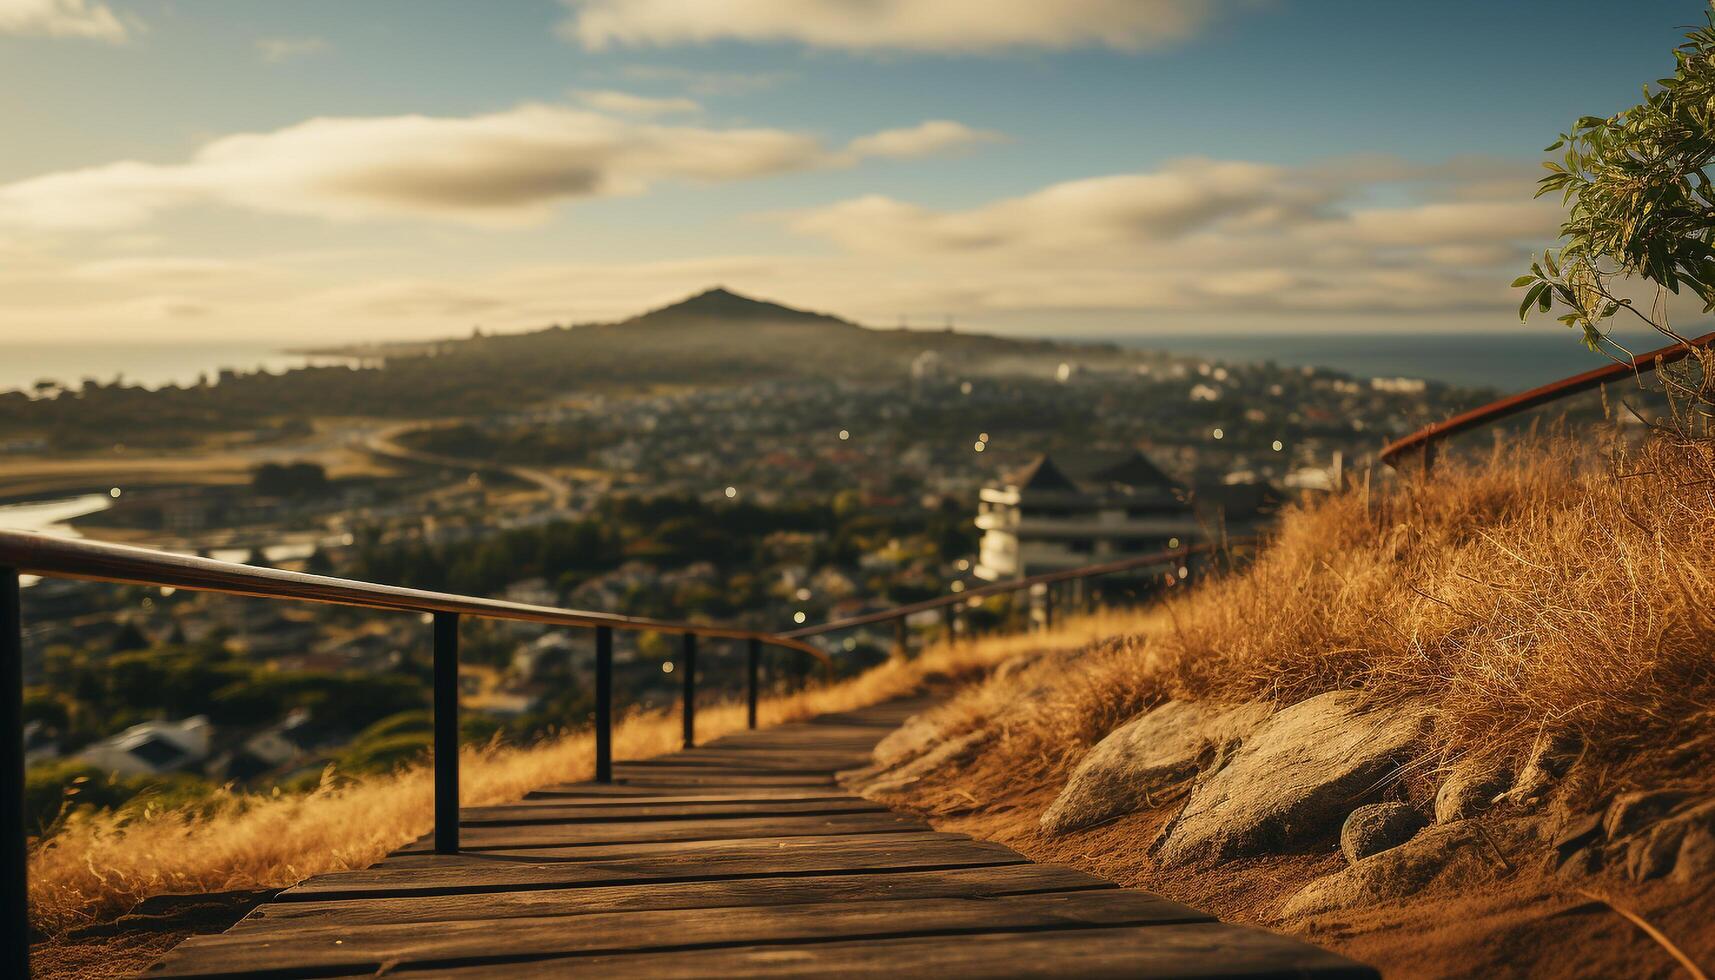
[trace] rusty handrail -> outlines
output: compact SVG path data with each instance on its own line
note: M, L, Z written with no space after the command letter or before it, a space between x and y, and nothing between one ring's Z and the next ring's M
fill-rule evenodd
M1378 456L1384 464L1397 469L1401 458L1414 451L1422 454L1426 462L1432 463L1437 445L1446 438L1602 385L1647 371L1654 371L1658 365L1677 362L1691 355L1693 348L1706 348L1715 342L1715 331L1702 336L1637 355L1629 361L1622 361L1591 370L1494 401L1423 428L1385 446Z
M592 611L557 608L372 583L255 566L110 543L56 537L28 532L0 530L0 566L28 574L157 587L161 586L239 596L301 601L389 611L450 614L569 627L604 627L625 631L648 631L726 639L751 640L792 649L831 665L828 655L811 645L762 631L643 618Z
M808 637L874 623L902 619L917 613L964 603L971 599L1019 591L1041 585L1113 574L1138 568L1181 561L1193 555L1212 552L1222 548L1253 544L1256 539L1248 537L1181 547L1138 556L998 582L891 608L782 632L775 635L784 638Z
M809 643L764 632L533 605L421 590L246 565L127 546L0 529L0 883L0 946L14 951L7 972L29 972L27 833L24 814L23 630L21 576L27 574L430 615L432 622L432 673L434 850L443 854L459 852L459 784L460 780L458 627L461 616L594 629L596 666L595 769L597 782L612 782L612 632L618 630L676 633L682 636L682 714L685 745L694 745L697 636L744 640L748 648L748 721L756 727L759 652L767 644L805 653L831 668L832 658Z

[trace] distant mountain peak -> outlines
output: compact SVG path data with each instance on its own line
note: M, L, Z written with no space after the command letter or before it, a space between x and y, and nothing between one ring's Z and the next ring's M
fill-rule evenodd
M794 308L736 293L720 284L680 301L651 311L634 319L642 321L673 320L691 317L702 319L793 321L823 321L845 323L840 318Z

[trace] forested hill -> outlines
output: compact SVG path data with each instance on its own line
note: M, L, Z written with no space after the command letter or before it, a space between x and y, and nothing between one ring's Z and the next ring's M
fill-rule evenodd
M748 297L717 287L683 300L618 322L557 327L522 334L479 336L435 345L436 354L554 377L551 387L582 378L647 381L719 382L774 377L822 376L861 380L904 376L914 358L930 350L981 366L1002 358L1041 356L1061 347L1051 342L949 332L871 329L830 314L807 311ZM351 353L388 353L388 347L347 350ZM400 345L403 350L421 349L423 345Z
M963 333L869 329L840 318L753 299L718 288L617 323L554 327L522 334L482 336L435 343L364 349L389 354L385 368L305 368L278 375L225 376L219 384L157 390L103 384L50 399L31 399L20 393L0 394L0 440L42 435L55 448L72 449L123 442L139 446L177 444L198 433L302 426L313 417L356 416L414 418L495 412L590 387L650 383L720 384L765 379L817 377L863 381L905 378L913 358L932 350L968 371L1015 370L1027 365L1052 367L1056 354L1127 357L1112 350Z

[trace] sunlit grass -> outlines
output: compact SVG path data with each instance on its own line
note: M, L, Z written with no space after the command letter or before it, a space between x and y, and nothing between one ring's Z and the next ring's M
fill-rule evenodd
M211 804L157 811L73 813L60 830L31 849L29 888L33 923L48 935L124 913L147 896L288 886L316 874L364 867L432 829L433 779L431 768L422 764L390 774L333 782L307 795L222 794ZM767 726L865 706L910 693L932 672L955 680L971 676L1012 649L1002 644L992 648L936 645L911 661L891 660L857 677L760 702L759 724ZM593 736L584 732L532 747L465 748L461 768L461 804L478 807L506 802L544 785L593 777ZM645 758L678 749L681 731L677 713L657 712L629 716L614 727L614 754L617 759ZM698 740L707 740L745 727L743 704L698 706Z
M1071 657L1044 657L1035 668L978 684L939 710L946 735L987 727L998 737L957 777L962 790L1000 801L1026 786L1057 785L1090 745L1141 711L1169 699L1290 703L1330 690L1361 688L1380 701L1425 698L1435 713L1434 734L1417 771L1427 772L1466 756L1518 759L1544 729L1576 733L1594 758L1624 766L1677 750L1685 774L1715 751L1715 448L1663 436L1624 454L1567 442L1515 443L1483 459L1442 465L1429 480L1403 480L1386 491L1360 486L1290 510L1257 561L1238 573L1145 609L1071 622L1059 636L994 638L978 646L998 658L1035 647L1076 647L1095 634L1108 636Z

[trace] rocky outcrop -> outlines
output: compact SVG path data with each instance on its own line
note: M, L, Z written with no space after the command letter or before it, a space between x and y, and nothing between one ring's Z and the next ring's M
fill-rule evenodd
M1405 898L1448 876L1480 880L1495 875L1494 860L1484 849L1485 842L1470 821L1431 827L1402 845L1363 857L1342 871L1313 880L1286 902L1280 912L1282 918L1290 919Z
M1354 810L1346 819L1341 831L1341 849L1348 862L1355 863L1374 854L1402 845L1411 839L1427 822L1419 811L1405 803L1388 802L1366 805Z
M1520 767L1512 786L1502 798L1510 803L1527 806L1540 802L1558 780L1568 772L1583 753L1583 741L1577 734L1572 732L1545 732L1538 734L1525 764Z
M898 729L885 736L872 750L872 761L877 768L886 768L894 766L921 755L933 748L940 739L941 733L939 725L928 712L911 715Z
M960 736L944 739L926 752L914 756L906 755L895 765L875 765L867 769L841 774L844 782L868 798L879 798L897 794L923 778L945 767L957 764L974 755L992 737L988 731L978 730Z
M1051 836L1086 827L1162 802L1200 772L1209 772L1268 717L1271 709L1262 703L1223 707L1196 702L1170 701L1137 717L1111 732L1084 757L1059 795L1041 817L1041 828Z
M1349 812L1376 795L1397 766L1408 759L1429 725L1429 711L1419 704L1374 708L1365 705L1360 691L1337 691L1311 698L1272 715L1246 738L1224 767L1198 782L1182 812L1152 845L1160 862L1170 866L1208 858L1234 858L1284 851L1333 835Z
M1503 767L1478 761L1465 761L1451 769L1445 776L1437 791L1434 802L1435 821L1444 824L1470 818L1488 809L1500 795L1509 789L1513 781L1512 773Z
M1621 793L1604 808L1566 818L1553 838L1554 866L1562 877L1577 878L1607 870L1640 882L1668 876L1682 883L1705 881L1715 872L1715 799L1696 798L1679 789Z

